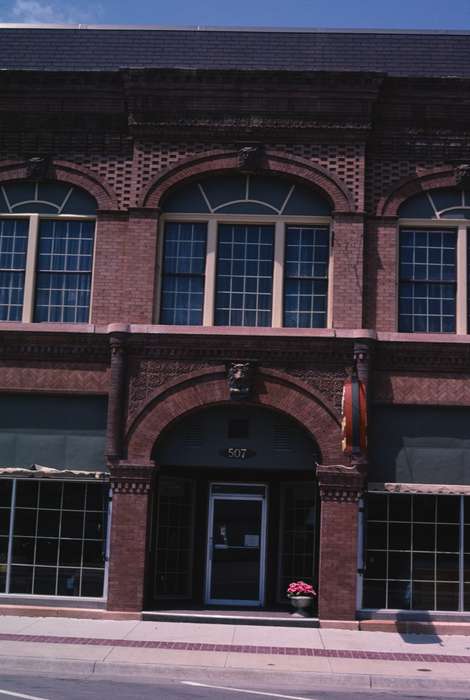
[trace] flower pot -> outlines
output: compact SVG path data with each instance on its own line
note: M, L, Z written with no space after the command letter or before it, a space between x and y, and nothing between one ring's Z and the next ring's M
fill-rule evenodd
M313 599L311 596L290 596L290 601L292 606L295 610L293 614L297 616L307 617L311 616L311 610Z

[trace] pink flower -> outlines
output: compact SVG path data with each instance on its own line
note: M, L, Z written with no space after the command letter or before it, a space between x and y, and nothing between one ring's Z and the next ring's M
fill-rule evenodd
M288 587L287 592L287 596L308 596L312 597L316 595L316 593L311 585L303 581L298 581L296 582L292 582Z

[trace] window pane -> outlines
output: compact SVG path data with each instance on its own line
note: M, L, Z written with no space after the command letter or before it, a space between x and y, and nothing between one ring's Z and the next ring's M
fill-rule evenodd
M206 224L200 223L186 223L168 222L165 227L161 297L160 323L172 325L201 325L203 314L204 290L204 278L206 255L206 241L207 235Z
M39 241L34 320L38 322L50 322L83 323L88 322L90 301L94 232L94 221L41 220L39 230Z
M274 227L269 226L221 224L218 229L217 273L216 280L215 325L266 326L271 325L273 256L274 252Z
M407 332L455 332L456 300L456 232L452 230L408 230L400 230L400 281L399 304L399 330Z
M22 316L25 270L29 219L0 219L0 320L15 321L20 321Z

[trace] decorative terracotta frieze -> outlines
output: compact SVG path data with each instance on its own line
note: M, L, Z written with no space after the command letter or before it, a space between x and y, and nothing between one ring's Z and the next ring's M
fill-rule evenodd
M125 463L112 464L111 462L110 467L111 474L110 479L113 494L121 494L148 495L152 489L157 469L155 464L137 465Z
M317 465L316 469L321 501L348 502L356 502L363 496L365 482L364 465L357 465L349 467L344 465Z

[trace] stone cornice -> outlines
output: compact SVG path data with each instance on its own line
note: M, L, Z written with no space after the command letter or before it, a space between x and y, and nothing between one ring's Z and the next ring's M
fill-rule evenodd
M236 354L238 361L251 361L270 365L288 363L293 365L340 366L351 365L353 342L349 339L332 343L330 339L309 338L269 337L269 338L232 335L198 336L193 335L190 340L185 336L134 337L130 335L128 346L130 355L149 359L186 360L222 363L231 362Z
M432 343L432 344L377 343L375 347L374 364L374 371L403 371L426 374L439 373L470 373L470 347L469 343L452 345Z
M44 362L53 361L109 364L110 347L106 336L84 335L73 335L49 334L41 335L34 333L23 334L15 333L0 333L0 361L30 362L39 360Z

